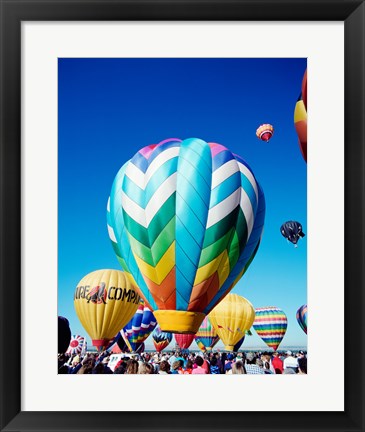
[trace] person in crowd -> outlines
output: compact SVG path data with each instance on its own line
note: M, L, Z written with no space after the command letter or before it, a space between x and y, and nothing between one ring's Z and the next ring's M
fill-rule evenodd
M239 361L235 361L237 362L233 363L231 371L232 371L232 374L247 374L246 369L242 361L241 360Z
M159 365L159 369L158 374L169 374L170 372L170 365L168 361L164 360L162 360Z
M295 373L297 373L298 369L298 359L293 356L291 351L289 349L286 353L286 357L284 360L283 365L284 371L289 368L294 370Z
M192 360L188 359L184 370L183 373L184 374L192 374L193 368L193 364Z
M224 368L224 372L227 374L230 370L231 372L233 361L234 363L234 355L231 353L230 352L227 356L227 360L226 360Z
M273 353L272 365L276 374L282 374L283 372L283 361L280 359L278 351Z
M304 355L304 357L298 358L298 374L307 374L307 359Z
M172 374L179 374L179 370L181 369L181 361L179 360L177 360L172 364L170 372Z
M202 367L206 372L206 374L210 374L210 363L208 359L208 356L204 356L203 360L203 364Z
M219 365L218 367L218 362L216 357L214 356L213 355L210 361L210 373L213 374L221 374Z
M127 362L127 368L125 373L128 374L138 374L138 371L139 365L138 361L132 359Z
M246 355L246 364L245 366L247 374L264 374L264 370L257 365L256 362L257 357L256 357L254 353L250 352Z
M139 364L138 373L139 374L154 374L154 368L152 364L147 362L143 362L140 366Z
M206 371L202 366L204 362L203 358L199 356L197 356L195 360L196 367L197 368L193 369L192 374L206 374Z

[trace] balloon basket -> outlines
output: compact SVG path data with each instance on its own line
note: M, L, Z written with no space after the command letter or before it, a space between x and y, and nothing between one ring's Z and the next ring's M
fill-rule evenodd
M205 317L205 314L200 312L181 311L169 310L157 310L153 312L159 324L162 331L174 333L185 334L195 334L198 330L202 322Z

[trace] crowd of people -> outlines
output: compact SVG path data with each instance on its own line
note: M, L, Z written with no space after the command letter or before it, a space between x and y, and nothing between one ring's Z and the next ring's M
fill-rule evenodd
M124 354L114 366L112 370L109 366L112 354L106 351L101 353L87 353L83 356L79 355L68 356L64 354L58 355L58 373L63 374L156 374L164 375L169 374L179 374L183 375L194 374L307 374L307 356L303 351L282 353L276 352L272 353L266 352L230 353L220 352L198 353L177 351L160 353Z

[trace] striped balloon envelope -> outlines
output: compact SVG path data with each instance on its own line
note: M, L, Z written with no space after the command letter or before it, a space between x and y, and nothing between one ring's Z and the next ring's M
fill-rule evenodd
M216 331L212 325L208 317L206 316L203 321L198 331L195 335L195 340L198 346L203 352L207 351L211 351L213 347L217 344L220 339Z
M152 339L157 352L160 352L169 345L172 340L172 333L168 332L163 332L159 326L157 326L153 332L152 335Z
M295 127L298 137L300 150L305 161L307 162L307 71L305 71L302 84L302 90L296 103L294 111L294 123Z
M133 351L137 352L139 348L148 337L157 325L157 321L149 307L145 305L144 301L141 299L139 305L135 314L129 322L123 329L122 335L129 343Z
M256 313L255 320L253 326L256 332L267 345L275 350L278 348L286 332L287 326L287 318L284 312L280 309L276 307L265 307L261 308L255 308L255 315Z
M66 353L70 355L81 354L82 350L83 352L84 345L86 345L86 343L85 338L79 335L73 335L70 342L68 349Z
M114 181L107 207L107 219L109 235L119 262L134 284L139 288L141 295L152 309L162 330L177 333L196 333L203 319L235 285L252 261L259 246L265 215L265 205L264 194L251 169L243 159L219 144L206 142L195 137L187 140L171 139L143 148L120 169Z
M298 310L296 314L296 318L300 327L301 327L303 331L307 334L307 305L305 304L306 305L302 305Z

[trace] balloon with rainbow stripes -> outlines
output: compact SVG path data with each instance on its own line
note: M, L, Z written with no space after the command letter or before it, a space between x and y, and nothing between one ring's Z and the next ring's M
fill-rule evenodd
M275 351L279 346L286 332L287 328L287 319L286 315L283 310L276 307L264 307L260 308L255 308L255 320L253 326L256 332L266 344L270 347Z
M122 166L114 180L107 206L107 222L109 235L118 261L130 279L139 289L141 295L153 311L162 331L196 334L204 318L236 284L251 263L258 249L263 229L265 214L265 201L263 192L249 165L240 157L221 144L209 143L197 138L191 138L183 140L172 138L143 148Z

